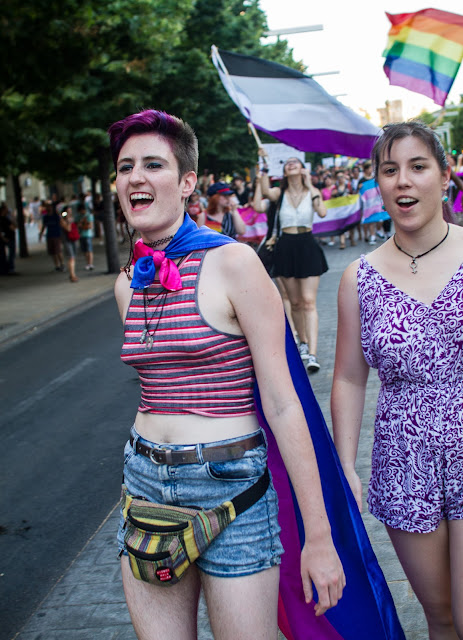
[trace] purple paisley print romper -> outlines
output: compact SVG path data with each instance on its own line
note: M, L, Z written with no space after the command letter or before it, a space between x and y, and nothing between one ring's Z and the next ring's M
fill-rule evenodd
M392 527L411 532L425 533L435 530L442 519L463 519L463 264L432 303L427 305L412 298L388 281L362 257L357 272L360 309L362 349L367 363L377 369L381 383L376 412L372 467L368 498L369 509L376 518Z

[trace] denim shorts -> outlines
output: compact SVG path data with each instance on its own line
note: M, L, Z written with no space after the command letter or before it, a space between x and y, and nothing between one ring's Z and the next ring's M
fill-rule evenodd
M92 238L90 237L81 236L80 239L80 243L81 251L84 253L91 252L93 251L93 247Z
M64 246L65 246L66 254L68 258L75 258L76 256L76 242L74 241L65 241Z
M223 462L204 462L196 464L170 465L155 464L148 458L135 452L135 444L137 440L149 446L161 447L165 445L150 442L142 438L132 426L133 446L128 441L124 450L124 482L131 495L145 498L152 502L182 506L214 507L236 496L255 483L267 467L267 447L263 444L245 453L242 458ZM250 575L280 564L283 551L279 536L280 528L278 522L278 498L271 482L268 489L262 498L239 516L215 539L195 563L202 572L219 577L236 577ZM197 445L198 457L202 460L201 449L236 442L250 436L245 436ZM124 553L124 519L121 513L118 535L119 553ZM186 445L168 444L169 449L180 450Z

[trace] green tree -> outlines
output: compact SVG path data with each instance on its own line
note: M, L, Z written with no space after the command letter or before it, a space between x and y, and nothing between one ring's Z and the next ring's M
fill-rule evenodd
M7 152L12 174L23 168L14 152L14 142L24 138L30 143L26 156L29 168L50 179L61 177L74 177L87 171L97 159L105 204L104 221L108 267L110 273L120 270L114 216L110 194L110 165L106 129L111 122L139 108L150 99L150 86L164 77L164 53L179 41L185 19L194 0L116 0L108 3L101 0L65 0L51 4L34 0L26 0L18 13L13 10L11 0L7 0L7 10L1 33L8 31L9 55L16 60L21 60L21 50L27 41L34 51L27 56L22 71L16 67L4 77L0 102L0 127L12 129ZM20 121L31 124L32 137L21 128ZM43 26L46 38L39 37L35 45L35 32ZM44 29L48 19L51 28Z
M221 171L227 173L242 169L257 162L256 143L247 130L246 121L226 93L211 60L211 44L230 51L267 58L303 70L301 63L294 61L286 41L282 40L272 45L263 45L260 40L267 29L266 15L259 7L258 0L197 0L186 23L181 41L171 53L168 60L166 81L153 87L152 102L153 106L171 111L189 122L194 128L199 140L200 152L200 166L217 174Z
M104 223L109 272L118 271L119 264L114 217L110 195L110 164L106 131L110 123L142 108L153 107L175 113L192 124L200 140L201 166L216 171L240 170L256 161L255 141L247 132L245 120L225 92L209 57L212 43L228 50L265 57L301 69L284 40L272 45L262 45L260 39L267 27L266 20L257 0L62 0L24 0L19 8L13 0L5 0L0 28L3 40L0 44L0 94L0 131L5 135L0 141L5 166L15 175L27 168L50 180L98 174L101 179L105 205ZM6 53L13 63L8 67Z

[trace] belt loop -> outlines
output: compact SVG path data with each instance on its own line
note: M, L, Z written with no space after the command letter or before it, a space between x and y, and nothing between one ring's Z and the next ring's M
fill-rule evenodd
M131 428L131 435L133 439L132 446L134 453L136 453L136 447L137 443L141 436L140 435L136 430L135 426L134 424Z
M204 459L202 454L203 446L201 443L197 443L196 446L196 452L199 464L205 464Z

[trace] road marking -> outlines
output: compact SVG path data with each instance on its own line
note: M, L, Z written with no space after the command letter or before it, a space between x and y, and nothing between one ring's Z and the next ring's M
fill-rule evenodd
M27 411L36 403L40 401L53 391L69 381L75 376L82 372L89 365L96 361L96 358L86 358L78 364L50 382L10 410L2 414L1 422L4 423Z

